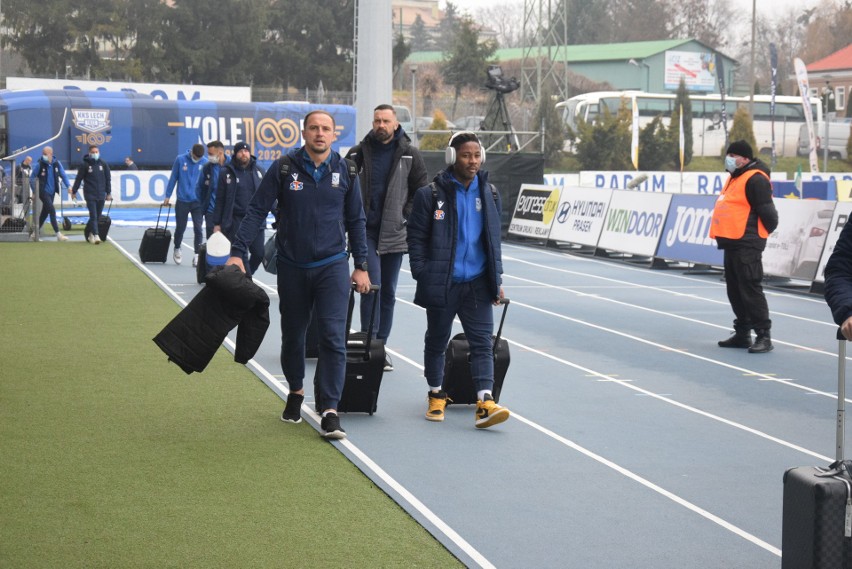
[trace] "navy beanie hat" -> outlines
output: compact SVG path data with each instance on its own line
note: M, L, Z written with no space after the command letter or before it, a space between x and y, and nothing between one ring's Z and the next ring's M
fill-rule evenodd
M245 149L249 151L250 154L252 152L246 142L242 141L238 141L234 146L233 151L233 155L235 155L241 150Z
M739 140L731 143L727 149L726 154L734 154L750 159L754 159L753 151L750 145L744 140Z

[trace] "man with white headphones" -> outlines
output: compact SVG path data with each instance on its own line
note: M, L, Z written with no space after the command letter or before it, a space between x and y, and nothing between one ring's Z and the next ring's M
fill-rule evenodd
M493 308L504 295L502 287L501 230L501 203L499 192L487 182L487 173L479 170L485 161L485 152L476 134L467 130L452 135L445 152L446 169L440 172L429 186L418 189L408 221L408 244L411 273L417 283L414 303L426 308L427 318L424 352L424 373L429 386L426 420L443 421L448 394L442 390L445 356L454 318L458 315L469 343L471 374L477 389L476 428L487 428L505 421L510 415L509 410L496 404L492 395L494 379L493 342Z

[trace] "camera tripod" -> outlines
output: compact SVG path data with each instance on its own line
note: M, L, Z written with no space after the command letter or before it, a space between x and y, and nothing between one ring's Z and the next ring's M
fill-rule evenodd
M506 106L503 92L499 90L495 90L494 96L490 102L483 121L482 126L482 131L504 131L507 133L499 135L495 138L489 137L488 148L495 147L505 136L505 148L509 151L517 151L520 146L518 137L514 130L509 113Z

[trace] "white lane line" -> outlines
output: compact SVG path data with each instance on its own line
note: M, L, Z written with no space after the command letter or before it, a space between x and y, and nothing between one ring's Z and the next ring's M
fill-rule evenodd
M595 453L516 413L512 412L512 417L566 446L636 482L668 499L716 524L742 538L781 558L781 550L762 540L752 534L667 490L659 486L631 471Z
M799 384L788 379L779 380L768 373L764 373L733 365L723 361L703 356L646 339L610 328L533 306L513 299L512 304L561 319L616 335L666 351L741 372L745 376L752 376L767 381L789 386L811 393L835 399L836 395ZM852 403L852 398L845 401Z
M585 298L591 298L630 308L718 329L730 331L731 327L720 325L670 312L656 309L603 296L599 294L583 292L582 290L547 283L510 274L504 274L504 280L513 279L532 284L537 287L553 289L573 294ZM828 356L836 357L836 353L780 340L773 338L773 343ZM667 292L690 299L703 299L697 295L675 293L669 290L655 289L663 292ZM825 321L814 321L809 319L799 318L800 319L827 325ZM834 324L829 325L836 328Z
M361 461L365 468L382 481L418 512L480 567L484 569L496 569L493 564L438 516L355 445L350 441L345 439L336 443L342 445ZM185 307L188 303L176 293L152 271L116 242L111 241L115 247L154 282L181 307ZM288 388L272 374L252 358L246 365L252 368L265 384L284 401L289 392ZM319 431L320 417L306 402L301 409L304 416L313 423ZM235 343L226 337L225 342L232 354L236 348ZM410 362L408 358L401 357L400 359Z
M781 550L723 519L659 486L633 472L546 428L512 411L511 415L530 427L633 480L754 544L780 557ZM661 394L657 394L629 384L629 380L618 380L610 376L539 351L517 342L508 340L512 344L516 346L585 372L590 376L614 382L634 390L640 394L651 397L675 406L750 433L787 447L824 460L832 463L830 458L748 427L673 400ZM408 358L400 357L399 359L405 361L422 371L424 366ZM408 301L397 298L397 302L420 308Z
M665 290L655 286L641 284L630 281L603 276L592 273L588 273L556 268L550 265L538 263L504 255L503 260L510 260L548 270L622 284L628 284L638 288L646 288L654 290ZM612 262L596 259L590 259L574 255L558 254L546 251L538 251L549 256L553 256L569 262L574 261L580 261L600 263L608 263L608 266L613 266ZM823 300L809 297L799 294L791 294L767 289L766 294L813 303L824 304ZM672 279L686 280L693 283L723 287L724 283L716 283L704 279L667 273L658 273ZM614 265L627 271L642 272L647 275L648 268L641 268L624 265ZM799 317L795 315L773 311L773 313L796 319L800 319L820 323L826 322ZM709 302L726 305L726 301L719 301L697 296L695 298ZM680 294L670 290L664 289L668 292L682 296L694 296ZM522 250L530 251L530 247Z

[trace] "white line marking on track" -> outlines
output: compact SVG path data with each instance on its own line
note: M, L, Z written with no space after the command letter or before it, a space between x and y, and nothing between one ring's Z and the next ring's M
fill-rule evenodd
M365 467L386 484L413 508L428 520L433 526L467 555L482 569L495 569L494 565L483 555L402 485L386 472L365 453L349 440L344 439L331 444L340 444L360 460ZM189 304L147 267L120 245L112 240L113 245L167 294L182 307ZM252 359L245 365L252 368L265 384L284 401L289 392L288 388L270 372ZM301 411L319 430L320 417L308 404L303 404ZM226 337L225 342L232 354L236 348L234 342ZM411 363L411 359L400 357L400 359Z
M629 470L581 446L576 443L553 432L548 429L513 412L512 417L568 447L584 455L659 494L681 506L695 513L750 542L781 558L781 550L762 540L750 533L732 524L702 508L672 493Z
M780 557L781 550L738 527L636 474L631 471L528 419L512 411L511 416L519 420L530 427L633 480L726 529L746 540ZM756 430L672 400L662 394L656 394L629 384L624 380L617 380L590 369L533 349L517 342L506 339L512 344L539 354L550 359L585 372L590 376L597 377L623 385L638 392L637 395L645 395L676 406L686 410L754 434L787 447L831 462L831 459ZM423 366L407 358L400 357L422 371ZM417 307L413 303L398 298L397 302Z

